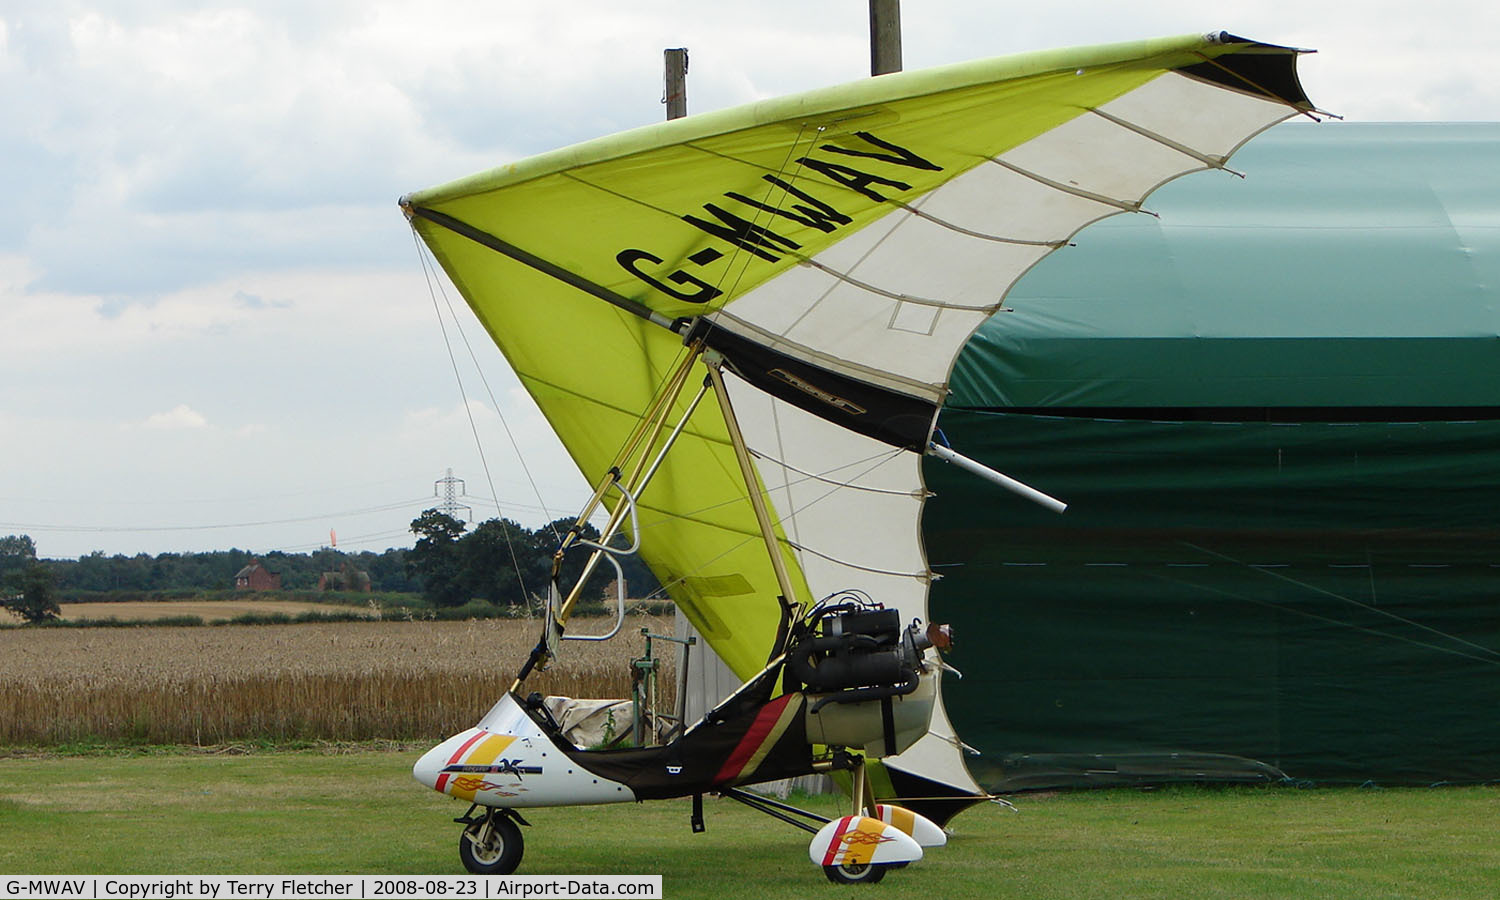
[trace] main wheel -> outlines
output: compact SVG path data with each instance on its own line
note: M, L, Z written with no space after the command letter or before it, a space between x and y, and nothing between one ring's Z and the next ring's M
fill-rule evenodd
M823 867L825 874L829 881L840 884L873 884L879 882L884 876L889 866L877 864L847 864L845 865L829 865Z
M520 863L524 850L524 844L520 827L507 815L492 811L486 818L468 825L461 834L459 845L459 856L466 870L471 873L482 875L507 875L513 873Z

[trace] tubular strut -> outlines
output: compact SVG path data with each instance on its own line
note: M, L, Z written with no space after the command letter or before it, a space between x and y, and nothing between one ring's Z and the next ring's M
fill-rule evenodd
M626 297L463 221L435 210L413 205L408 197L402 197L399 203L408 220L419 218L429 221L553 278L559 280L633 315L672 331L678 331L678 323L654 311L638 301Z
M819 828L794 818L793 814L823 825L833 820L769 798L756 795L734 788L729 788L720 792L720 796L737 801L753 809L813 834L818 832Z
M532 670L553 656L547 638L555 625L559 637L586 581L603 558L618 566L615 555L634 552L639 547L639 528L635 528L633 546L627 550L605 547L619 530L627 515L635 522L636 500L659 469L666 452L680 435L706 393L707 387L700 389L653 459L648 452L660 439L672 406L681 395L689 373L703 351L696 342L669 377L666 385L623 445L613 465L602 479L578 516L574 528L567 533L554 557L552 580L555 589L564 553L575 544L584 544L593 550L578 579L552 615L542 638L519 673L510 690L516 691ZM598 542L585 541L580 536L580 527L598 507L611 487L619 490L625 499L615 507ZM621 472L634 456L636 460L627 475ZM605 636L588 636L598 641ZM554 602L549 598L549 613Z
M663 448L649 469L645 469L645 458L639 458L628 476L622 477L618 466L632 456L649 434L648 444L655 444L666 422L666 417L687 382L687 373L697 356L691 352L672 377L652 410L642 418L642 424L627 442L618 463L609 470L579 515L579 522L584 522L613 486L626 496L639 496L648 481L660 465ZM591 557L562 605L559 615L565 621L577 600L577 596L602 555L609 551L597 545L608 543L624 520L625 514L634 512L634 502L628 501L615 506ZM575 531L569 531L554 557L553 567L561 564L562 552L574 543L583 543ZM673 431L667 446L679 435L698 402L694 402Z
M798 603L779 545L751 455L739 426L721 371L721 361L716 352L705 355L709 378L719 403L741 473L747 495L753 509L781 594L780 601L784 617L795 615L794 609ZM773 656L783 648L778 646L772 652Z
M930 442L925 453L957 466L1057 513L1066 511L1067 504L1002 473L996 471L945 446Z

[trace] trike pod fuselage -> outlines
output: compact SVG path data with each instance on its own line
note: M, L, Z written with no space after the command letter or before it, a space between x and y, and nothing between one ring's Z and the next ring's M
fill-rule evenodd
M593 773L580 766L534 721L514 694L506 693L475 727L454 735L424 754L412 768L416 780L440 792L481 806L512 808L582 805L632 801L637 799L629 787Z

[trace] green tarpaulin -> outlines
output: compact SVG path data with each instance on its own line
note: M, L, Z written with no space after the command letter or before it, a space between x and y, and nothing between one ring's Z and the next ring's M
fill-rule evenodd
M1028 273L960 357L942 427L954 447L1071 503L1060 517L1007 495L976 490L971 477L928 459L925 476L936 494L923 520L929 553L942 578L930 595L934 619L956 624L963 681L945 682L945 702L958 734L982 753L968 762L981 784L997 789L1141 781L1286 777L1324 782L1422 783L1500 779L1500 391L1500 176L1500 125L1494 124L1282 125L1234 157L1245 178L1206 175L1170 184L1153 196L1150 215L1119 216L1093 227Z

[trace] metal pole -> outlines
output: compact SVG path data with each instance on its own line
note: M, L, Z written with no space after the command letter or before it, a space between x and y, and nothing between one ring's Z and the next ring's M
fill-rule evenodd
M663 101L667 105L666 115L669 120L687 116L686 86L685 78L688 67L688 53L686 47L664 50L665 79Z
M871 67L872 76L902 71L902 59L900 9L900 0L869 0Z
M729 395L721 374L718 358L704 360L708 365L708 374L720 406L745 487L782 596L782 603L794 606L802 601L794 592L764 497L760 489L760 482L731 404Z
M696 637L689 636L685 639L676 638L681 644L680 660L679 665L675 708L677 723L676 736L680 736L687 728L686 718L687 700L687 694L689 682L689 666L692 647L697 641Z

